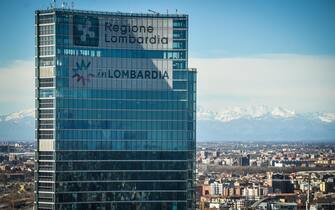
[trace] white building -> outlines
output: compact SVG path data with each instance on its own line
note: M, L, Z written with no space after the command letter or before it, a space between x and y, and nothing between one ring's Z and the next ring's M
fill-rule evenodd
M210 184L211 189L210 194L213 195L222 195L223 193L223 185L222 183L214 182Z

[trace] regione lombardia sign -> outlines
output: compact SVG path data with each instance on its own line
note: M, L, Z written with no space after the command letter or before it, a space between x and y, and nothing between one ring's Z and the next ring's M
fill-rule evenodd
M145 53L151 51L172 49L172 36L173 30L172 23L174 21L170 18L134 17L116 16L80 16L76 15L71 18L73 24L69 30L72 37L70 40L70 49L77 51L86 51L90 53L82 54L69 55L69 86L75 88L104 89L168 89L172 88L172 59L150 58L150 53ZM125 56L113 56L112 50L125 54ZM149 56L142 56L132 57L130 52L140 54L146 54Z

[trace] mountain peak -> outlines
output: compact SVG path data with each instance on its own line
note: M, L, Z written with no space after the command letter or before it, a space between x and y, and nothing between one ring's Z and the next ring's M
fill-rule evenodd
M317 117L322 121L327 123L331 123L335 121L335 113L322 113Z
M34 131L35 127L34 120L34 109L26 109L28 110L24 110L16 112L15 112L5 115L0 116L0 142L3 141L11 141L15 140L24 141L30 141L34 139Z
M272 116L286 118L290 118L295 116L296 115L295 111L293 111L280 107L275 107L271 112Z
M24 110L16 112L11 113L7 115L0 116L0 122L3 121L12 121L16 122L24 118L29 117L34 117L34 109L28 109Z

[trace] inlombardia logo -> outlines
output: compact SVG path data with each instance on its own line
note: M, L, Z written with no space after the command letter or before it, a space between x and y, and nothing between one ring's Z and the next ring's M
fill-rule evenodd
M88 73L88 70L91 63L89 61L86 65L84 60L81 60L81 63L77 62L76 63L76 67L72 69L74 73L72 77L73 78L74 78L76 82L80 83L81 82L83 86L85 86L87 81L88 82L89 82L91 78L95 77L96 76L92 73Z
M98 46L99 42L99 22L98 18L94 17L86 16L74 16L73 21L74 21L73 28L73 35L74 43L75 45L86 46Z

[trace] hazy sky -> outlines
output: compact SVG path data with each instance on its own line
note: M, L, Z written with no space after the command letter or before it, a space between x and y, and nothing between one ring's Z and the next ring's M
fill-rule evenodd
M198 104L211 109L220 110L227 106L241 106L258 105L281 106L301 112L321 111L326 112L335 112L335 1L315 0L255 0L251 1L235 0L226 1L222 0L215 1L177 0L161 1L155 0L111 1L113 0L99 1L84 0L74 2L75 9L133 12L145 12L150 9L163 13L170 12L186 13L190 15L190 34L189 47L190 67L198 67ZM34 9L45 9L51 1L22 0L1 0L0 5L0 19L1 23L0 44L0 115L10 112L33 107L34 87L33 83L34 43Z

